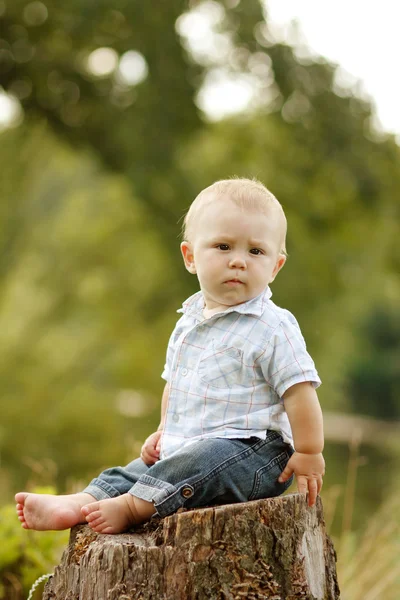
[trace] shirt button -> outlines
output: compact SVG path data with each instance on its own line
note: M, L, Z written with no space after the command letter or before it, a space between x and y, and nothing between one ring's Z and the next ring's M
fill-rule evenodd
M187 499L193 496L194 492L194 490L189 486L184 486L181 490L181 495L185 498Z
M174 413L172 417L172 418L175 423L179 422L180 417L179 416L178 414Z
M182 368L181 371L181 375L185 377L187 376L188 372L189 371L185 368Z

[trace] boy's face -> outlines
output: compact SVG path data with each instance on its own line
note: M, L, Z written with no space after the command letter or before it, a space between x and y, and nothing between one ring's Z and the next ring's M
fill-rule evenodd
M256 210L243 210L228 198L208 203L200 210L191 235L191 241L181 243L181 249L187 270L197 275L205 300L206 310L210 314L225 310L229 307L243 303L259 295L274 278L285 262L285 258L280 252L282 241L282 224L276 211L272 209L266 214Z

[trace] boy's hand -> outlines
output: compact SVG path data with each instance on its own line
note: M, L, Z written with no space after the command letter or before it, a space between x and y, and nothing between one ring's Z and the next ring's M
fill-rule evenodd
M317 454L308 454L295 452L290 459L279 478L279 482L283 483L289 479L294 474L296 478L299 493L308 493L308 503L310 507L314 505L317 497L322 487L322 479L325 472L325 462L321 453Z
M145 441L142 447L140 456L146 465L153 465L159 460L160 452L160 441L162 430L159 430L149 436Z

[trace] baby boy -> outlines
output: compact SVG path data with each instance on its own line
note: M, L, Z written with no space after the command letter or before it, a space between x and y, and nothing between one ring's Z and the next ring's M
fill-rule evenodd
M198 195L186 213L181 251L186 269L198 278L200 291L184 302L180 317L169 341L165 368L162 375L166 382L161 403L161 420L157 431L148 437L142 448L141 456L124 467L113 467L100 474L80 493L61 496L20 492L16 496L18 518L24 528L41 530L69 528L85 521L97 532L118 533L147 520L153 515L167 516L182 507L191 508L277 496L285 491L295 475L299 493L308 494L309 505L313 506L321 489L324 472L322 415L316 391L320 381L296 320L290 312L275 305L271 299L270 285L285 264L286 219L281 204L260 182L246 179L216 181Z

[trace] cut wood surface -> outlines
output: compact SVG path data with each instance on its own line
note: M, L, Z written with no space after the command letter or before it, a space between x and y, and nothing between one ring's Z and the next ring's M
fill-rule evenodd
M43 600L286 600L339 600L334 548L326 533L321 500L312 508L308 507L304 495L293 494L277 498L180 512L164 519L155 518L137 531L116 535L95 534L88 526L80 525L71 530L70 542L54 575L45 586Z

